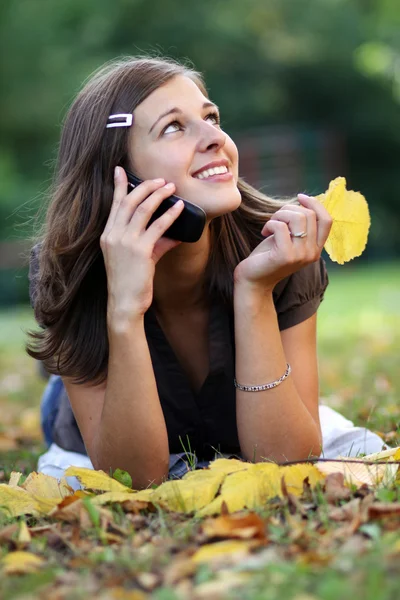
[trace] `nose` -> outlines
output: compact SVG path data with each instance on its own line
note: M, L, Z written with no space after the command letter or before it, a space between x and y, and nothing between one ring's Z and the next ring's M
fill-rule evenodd
M211 124L206 122L207 121L202 121L199 125L197 151L204 152L210 150L218 150L223 147L226 141L226 134L222 130Z

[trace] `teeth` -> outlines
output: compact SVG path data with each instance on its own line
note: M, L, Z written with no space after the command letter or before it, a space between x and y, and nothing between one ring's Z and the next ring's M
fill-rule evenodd
M226 166L220 166L218 167L212 168L202 171L194 177L197 178L202 179L206 179L216 174L221 174L229 172Z

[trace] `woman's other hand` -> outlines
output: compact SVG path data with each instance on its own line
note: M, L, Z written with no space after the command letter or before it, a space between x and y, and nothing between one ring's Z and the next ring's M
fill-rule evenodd
M242 285L268 290L272 290L279 281L305 266L318 260L331 228L332 218L322 204L313 198L299 193L298 198L302 206L292 205L287 205L278 210L266 223L261 232L266 238L253 251L247 258L239 263L235 269L234 274L235 286ZM304 237L294 237L294 234L305 234Z
M184 202L177 202L146 229L150 219L163 200L173 194L175 187L173 183L165 184L165 180L161 179L144 181L128 194L127 191L128 183L126 173L120 166L115 169L115 184L113 202L107 223L99 242L104 256L108 287L108 297L107 318L124 324L128 323L135 317L144 315L153 300L153 282L156 264L164 254L181 243L163 236L166 231L181 213L184 206Z

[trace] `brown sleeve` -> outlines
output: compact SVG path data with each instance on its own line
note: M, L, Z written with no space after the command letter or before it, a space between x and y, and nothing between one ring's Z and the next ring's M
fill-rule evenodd
M298 324L307 319L315 313L324 297L324 293L329 282L325 261L321 257L319 260L301 269L278 283L274 289L273 294L276 312L278 317L279 329L283 330Z

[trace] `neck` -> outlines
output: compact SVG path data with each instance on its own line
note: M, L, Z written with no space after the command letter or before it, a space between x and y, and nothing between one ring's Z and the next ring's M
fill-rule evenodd
M191 311L200 310L207 305L206 291L204 289L206 266L209 258L210 242L210 229L208 223L201 237L196 243L182 243L165 254L157 264L154 279L154 286L153 299L156 312L162 316L178 316Z

